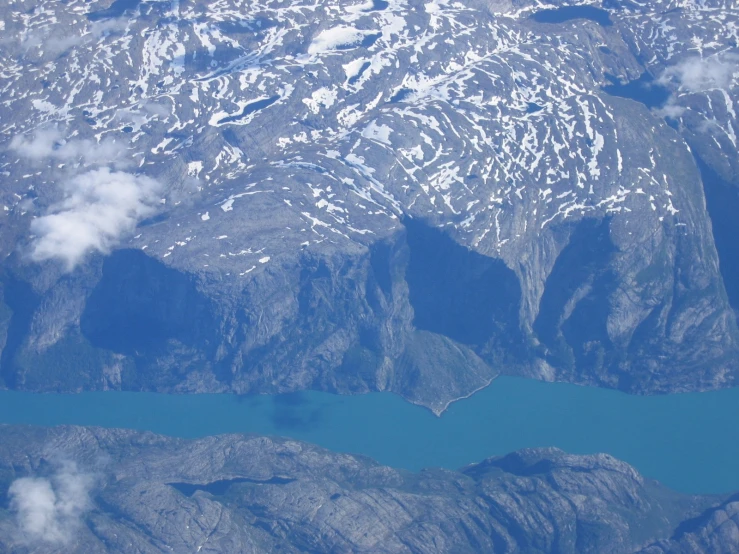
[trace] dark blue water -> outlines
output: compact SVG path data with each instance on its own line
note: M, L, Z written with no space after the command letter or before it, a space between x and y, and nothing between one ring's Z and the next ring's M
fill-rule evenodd
M556 446L573 453L607 452L632 464L646 476L656 478L674 489L694 493L720 493L739 489L739 389L652 397L629 396L617 391L504 377L474 396L454 404L440 419L425 409L412 405L392 394L378 393L350 397L314 392L278 396L176 395L100 392L75 395L41 394L0 391L0 422L43 425L74 424L130 428L183 437L239 432L288 436L339 451L366 454L387 465L415 470L432 466L455 468L524 447Z
M227 116L219 120L217 124L223 124L238 121L255 112L269 107L280 99L279 94L271 97L252 102L245 106L240 113L231 116Z
M115 0L107 9L91 12L87 14L87 18L92 21L102 20L103 19L120 17L127 11L136 9L141 2L141 0Z
M561 8L540 10L531 15L531 19L540 23L561 23L572 20L579 19L585 19L593 21L603 26L608 26L612 25L609 14L606 10L592 6L566 6Z
M382 11L388 8L389 4L390 3L384 0L373 0L373 5L371 9L368 11Z
M659 107L663 106L670 96L670 90L666 87L657 83L649 73L645 72L639 78L626 83L622 84L615 77L607 74L606 76L612 84L603 87L604 92L616 96L628 98L643 103L646 107L651 108Z
M366 48L371 48L377 41L382 35L381 33L376 33L374 34L366 35L362 40L359 46Z
M355 84L361 77L364 72L371 66L371 62L364 62L357 73L357 74L348 79L348 84L351 85Z
M236 478L232 479L215 481L204 485L185 483L167 483L186 496L191 497L197 491L202 490L214 495L224 495L232 484L245 483L268 484L287 484L295 481L296 479L276 477L263 480L258 480L247 478Z
M389 100L390 103L395 103L404 101L413 91L407 88L400 88Z

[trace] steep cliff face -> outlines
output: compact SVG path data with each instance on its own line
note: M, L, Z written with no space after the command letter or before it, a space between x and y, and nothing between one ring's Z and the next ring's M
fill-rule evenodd
M0 157L3 203L0 250L3 254L0 375L5 386L32 390L151 389L166 391L286 391L311 388L344 392L391 390L436 411L489 383L500 372L598 385L639 393L713 389L736 383L738 343L730 236L733 228L722 198L731 196L735 128L737 9L731 2L662 2L547 7L529 2L333 2L317 4L292 3L108 2L19 2L3 9L4 33L16 38L0 45L6 75L0 117L8 124ZM631 94L638 76L651 75L660 88ZM717 139L699 151L696 145L713 129ZM703 181L692 153L703 159ZM716 188L710 170L727 186Z
M606 455L572 456L555 449L526 450L473 465L459 471L428 470L415 474L379 466L367 458L334 453L297 441L262 437L226 436L186 441L137 432L71 427L48 429L4 426L0 428L0 523L0 547L11 552L268 552L588 552L630 553L652 542L693 533L708 542L721 539L707 519L717 520L731 502L708 509L718 499L681 496L645 479L627 465ZM45 526L31 526L34 506L24 501L36 485L46 488L59 501L46 512Z

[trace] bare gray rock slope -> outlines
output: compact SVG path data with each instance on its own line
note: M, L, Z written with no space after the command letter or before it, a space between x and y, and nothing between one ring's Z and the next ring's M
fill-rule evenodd
M721 554L729 554L735 552L739 549L739 497L734 496L725 502L708 510L699 516L688 520L680 524L676 531L670 539L660 541L640 551L643 554L700 554L704 553Z
M0 548L5 552L258 552L344 552L431 553L435 552L624 553L646 548L646 552L731 552L739 543L725 519L735 513L732 501L719 505L720 498L682 496L640 476L633 468L607 455L572 456L555 449L525 450L454 471L426 470L416 474L380 466L367 458L335 453L297 441L253 436L221 436L189 441L130 431L78 427L42 428L4 426L0 428L0 490L9 494L0 499ZM46 485L55 502L45 512L44 525L33 525L30 517L44 502L24 502L33 484Z
M635 393L705 390L736 384L738 331L724 276L733 260L731 216L720 260L694 153L736 193L737 7L731 0L603 1L551 13L569 2L405 0L255 1L19 0L1 7L0 156L2 288L0 377L6 387L32 390L147 389L182 392L231 391L282 392L310 388L342 392L390 390L436 411L489 383L500 372L618 388ZM611 83L632 81L646 71L666 90L660 111L605 91Z

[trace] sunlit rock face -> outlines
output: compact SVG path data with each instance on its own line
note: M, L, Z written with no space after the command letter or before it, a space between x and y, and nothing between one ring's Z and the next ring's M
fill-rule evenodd
M313 388L342 392L391 390L436 411L486 385L501 371L550 380L566 380L644 393L710 389L735 383L738 331L724 281L731 273L729 240L713 232L696 157L735 195L738 9L730 2L605 2L579 7L520 2L202 2L117 2L14 2L3 8L0 164L4 308L0 316L4 347L0 369L5 386L35 390L150 389L173 391L283 391Z
M572 456L554 448L523 450L454 471L434 469L413 473L379 465L369 458L336 453L294 440L256 436L225 435L188 441L132 431L75 427L39 428L0 425L0 488L8 496L0 507L0 549L11 552L71 552L313 552L432 553L601 552L629 554L646 547L645 552L734 552L739 544L729 525L720 528L727 514L735 519L736 502L715 497L681 495L639 475L632 467L607 455ZM716 550L690 550L689 536L701 537L698 545L718 545Z

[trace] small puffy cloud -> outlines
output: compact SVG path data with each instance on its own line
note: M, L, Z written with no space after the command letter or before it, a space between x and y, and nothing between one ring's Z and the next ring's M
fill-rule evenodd
M165 118L169 116L171 112L170 108L163 104L152 102L145 102L142 107L146 112L150 114L161 118Z
M14 136L10 143L9 148L24 157L32 159L42 159L52 154L62 137L58 129L53 128L37 131L31 138L24 135L18 135Z
M106 19L95 21L92 24L90 28L90 33L95 39L100 38L109 34L122 32L126 30L128 23L124 18L113 18L111 19Z
M698 93L716 89L726 90L732 87L735 76L739 74L739 55L730 54L706 58L694 57L683 60L675 65L664 70L657 82L665 86L677 86L679 91L689 93ZM673 93L664 106L655 111L661 116L674 119L681 118L687 108L679 104L677 95Z
M109 19L92 22L86 29L72 28L65 24L59 24L24 36L21 43L22 47L27 50L40 48L49 55L57 56L74 47L85 45L92 41L96 40L113 33L123 32L126 28L127 22L122 19ZM81 34L75 34L76 30Z
M112 138L108 138L98 142L88 139L77 139L65 140L61 131L55 127L38 131L32 136L18 135L14 136L9 145L10 149L31 160L54 159L65 162L75 162L79 161L86 165L115 163L125 159L126 148L122 143Z
M701 58L696 57L686 59L675 65L666 69L660 77L659 82L666 85L675 81L681 89L690 92L700 92L712 89L728 89L732 84L735 74L739 72L739 56L732 54L727 54L719 57Z
M139 221L155 214L161 188L159 182L149 177L103 168L98 168L75 176L61 183L65 198L50 208L49 213L34 220L30 229L35 236L31 257L36 261L55 259L62 261L68 270L72 269L89 253L95 251L106 253L119 242L120 237L134 230Z
M13 481L8 491L11 510L15 512L18 532L21 540L32 542L65 543L69 541L80 524L83 514L91 508L90 491L94 482L94 476L81 473L73 462L63 462L54 476L48 479L32 477L21 478Z
M155 214L160 204L162 185L153 178L124 171L131 163L125 143L111 138L104 139L99 142L89 139L76 138L66 139L60 128L47 128L29 136L18 135L11 140L9 148L28 160L42 162L57 160L69 166L62 171L53 171L62 198L48 208L45 214L33 220L30 227L33 238L30 256L35 261L60 260L69 272L91 252L107 253L126 235L133 231L140 221Z
M687 109L682 106L676 105L674 98L671 96L663 107L655 110L656 113L662 117L673 119L677 119L681 117Z
M83 37L76 35L70 35L68 36L55 36L40 40L36 46L41 46L48 52L53 55L57 55L67 51L72 48L84 43Z
M363 38L372 32L357 29L357 28L342 25L340 26L323 30L319 35L314 38L308 49L308 53L312 55L336 50L354 45L362 41Z
M41 537L53 543L62 539L62 531L57 520L56 495L49 480L42 478L22 478L13 482L9 490L9 495L11 499L11 509L17 512L18 523L23 535L31 537Z
M156 118L164 120L171 114L171 108L164 104L147 101L134 108L122 108L116 111L115 116L119 121L128 122L140 127L150 120Z

